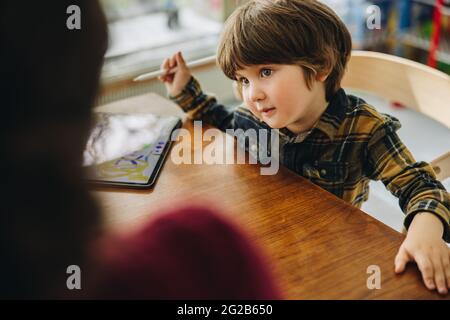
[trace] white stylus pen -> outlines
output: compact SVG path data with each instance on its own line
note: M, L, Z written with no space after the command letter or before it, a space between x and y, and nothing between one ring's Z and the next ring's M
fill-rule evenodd
M190 68L209 63L217 61L216 60L216 56L214 55L212 56L211 56L192 61L193 62L189 62L185 65ZM162 70L158 70L153 72L142 74L132 80L136 82L141 81L142 81L150 79L157 77L166 73L166 72ZM170 70L169 74L175 73L177 69L177 67L173 67L175 68L169 69Z

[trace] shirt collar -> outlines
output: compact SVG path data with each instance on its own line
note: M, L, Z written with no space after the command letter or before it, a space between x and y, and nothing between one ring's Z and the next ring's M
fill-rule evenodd
M341 88L336 92L330 100L328 105L326 109L317 122L309 131L298 134L295 134L286 128L279 129L280 136L289 141L289 142L298 143L302 142L311 132L315 130L319 130L329 137L331 141L333 140L345 116L346 111L346 107L348 103L348 99L345 91Z

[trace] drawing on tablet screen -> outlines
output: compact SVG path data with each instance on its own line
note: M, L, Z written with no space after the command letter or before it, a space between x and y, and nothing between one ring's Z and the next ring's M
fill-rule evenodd
M97 177L104 179L118 178L122 177L126 177L131 180L136 181L141 181L145 182L149 179L149 174L144 171L149 168L148 161L148 156L151 152L151 148L147 153L148 154L143 154L143 150L127 155L118 159L105 162L101 164L97 165Z

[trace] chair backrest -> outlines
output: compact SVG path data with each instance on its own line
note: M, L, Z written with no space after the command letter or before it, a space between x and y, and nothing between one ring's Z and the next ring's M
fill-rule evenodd
M376 52L362 51L352 51L352 53L347 70L342 82L343 87L363 90L378 95L391 101L400 103L405 106L416 110L432 118L450 128L450 76L433 68L404 58Z
M361 51L353 51L348 65L347 70L342 82L342 87L367 91L394 102L398 102L405 106L416 110L432 118L450 128L450 76L437 70L422 64L399 57L377 52ZM450 176L450 151L430 162L439 180L443 180Z

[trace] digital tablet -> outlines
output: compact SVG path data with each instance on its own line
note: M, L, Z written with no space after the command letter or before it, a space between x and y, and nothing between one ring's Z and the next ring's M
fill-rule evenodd
M162 116L145 113L134 114L116 113L95 113L95 125L91 131L83 156L83 165L87 170L88 181L96 185L113 186L121 186L139 188L148 188L153 186L169 151L174 130L181 127L181 119L173 116Z

